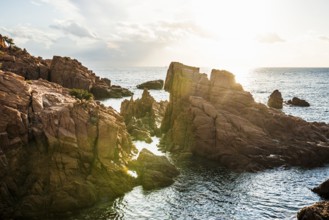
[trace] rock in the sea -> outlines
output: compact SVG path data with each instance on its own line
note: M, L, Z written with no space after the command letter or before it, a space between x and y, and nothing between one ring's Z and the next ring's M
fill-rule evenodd
M300 220L329 220L329 202L325 201L321 201L323 202L318 202L310 206L302 208L297 214L297 219Z
M296 98L298 97L293 97L292 99L287 101L288 104L290 105L302 107L309 107L310 105L308 102L302 99Z
M283 99L280 91L278 90L274 90L270 96L267 104L268 106L274 108L278 109L282 109L283 107Z
M145 88L149 90L159 90L163 89L164 81L162 80L155 80L153 81L148 81L144 83L137 85L137 88L140 89L145 89Z
M132 136L135 140L139 140L148 142L152 141L151 136L157 135L158 137L161 133L160 130L161 122L164 116L166 107L168 102L164 101L156 102L154 98L150 94L147 89L144 89L141 99L134 100L132 99L123 101L121 105L120 114L124 117L127 127L128 131Z
M302 166L312 167L322 165L329 162L329 125L324 123L309 123L299 118L288 116L281 112L254 101L252 95L248 92L244 91L241 85L236 83L233 74L223 70L213 70L209 80L206 74L199 73L199 68L186 66L180 63L172 62L168 70L164 88L170 93L170 99L162 125L162 130L165 134L163 140L166 144L166 150L179 153L188 152L216 161L222 165L235 170L246 170L253 171L285 165Z
M180 174L175 166L170 163L168 159L164 156L157 156L148 150L144 148L140 153L137 160L130 163L130 167L137 172L139 180L144 189L153 189L161 187L169 186L174 182L173 178Z
M108 199L112 199L133 188L135 181L126 172L126 166L131 157L132 153L135 149L128 134L122 117L115 110L99 105L93 101L82 101L70 96L68 90L57 84L42 80L24 81L24 78L13 73L0 71L0 174L0 219L29 218L35 216L40 216L52 213L63 213L80 209Z
M329 199L329 179L327 180L326 181L322 183L318 186L312 189L312 191L316 193L320 196L326 199Z

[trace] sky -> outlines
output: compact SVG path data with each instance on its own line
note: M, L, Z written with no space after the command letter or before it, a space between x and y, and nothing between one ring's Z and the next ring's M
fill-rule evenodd
M112 67L137 66L168 66L172 60L193 66L210 67L223 69L238 68L267 67L329 67L329 0L137 0L28 0L0 0L0 33L13 38L17 46L27 49L32 55L50 58L54 55L69 56L78 59L85 65L93 69Z

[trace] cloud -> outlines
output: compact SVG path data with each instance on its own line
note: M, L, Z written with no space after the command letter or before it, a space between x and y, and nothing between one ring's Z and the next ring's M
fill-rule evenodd
M68 20L64 21L62 20L58 20L55 22L57 23L49 26L54 29L61 30L66 34L70 34L77 37L78 37L97 38L95 34L88 30L89 29L80 24L73 21Z
M32 3L36 5L37 4L41 5L42 4L46 4L51 6L56 10L63 14L66 18L75 19L81 19L84 17L82 16L81 16L79 8L70 0L55 0L57 1L51 0L33 0Z
M37 28L30 26L22 26L18 25L20 26L11 27L10 29L2 27L0 28L1 32L2 32L14 39L15 43L19 46L25 44L29 41L33 41L37 42L42 45L43 45L47 48L48 48L55 42L58 37L54 34L48 32L39 28Z
M285 40L281 38L278 34L274 33L266 33L264 34L258 35L256 39L257 39L258 42L271 44L276 43L285 42Z
M325 36L319 36L318 38L321 40L329 42L329 37Z

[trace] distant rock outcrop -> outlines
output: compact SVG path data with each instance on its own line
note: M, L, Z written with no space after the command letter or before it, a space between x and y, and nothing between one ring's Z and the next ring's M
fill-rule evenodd
M295 106L304 107L309 107L310 105L308 102L302 99L296 98L298 97L293 97L292 99L287 101L287 104Z
M96 99L113 98L119 98L125 96L131 96L132 94L129 90L122 88L118 86L111 85L110 80L108 79L103 79L96 76L93 72L89 70L76 60L71 58L65 57L54 56L50 68L50 81L55 82L67 88L74 88L83 89L89 91L94 94Z
M168 186L174 182L173 178L180 174L175 166L171 164L165 156L157 156L153 154L153 153L146 149L142 149L137 160L130 163L130 168L136 171L138 175L138 179L145 190L146 189L151 189Z
M68 88L84 89L92 93L96 99L113 98L120 98L126 96L130 96L134 94L127 89L115 85L111 85L111 81L105 78L101 78L97 76L90 70L84 66L77 60L66 57L54 56L52 60L45 60L40 57L37 58L29 54L26 50L22 50L19 48L14 49L2 48L0 52L0 70L12 72L24 77L25 79L30 80L44 79L53 82Z
M283 107L283 99L281 94L282 93L278 91L280 90L274 90L270 96L267 104L268 106L274 108L278 109L282 109Z
M122 101L120 113L124 117L127 127L128 131L132 136L136 140L140 140L148 142L152 142L151 136L155 135L159 136L161 132L160 131L161 122L164 116L166 107L168 103L167 101L156 102L154 98L150 94L147 89L144 89L143 93L141 98L134 101L133 99Z
M98 201L106 199L112 199L131 189L135 184L133 178L126 173L126 165L131 158L131 154L135 149L126 130L123 118L112 109L97 104L93 101L85 101L76 99L69 95L68 89L64 88L60 85L43 80L24 81L24 78L12 73L0 71L0 174L0 219L29 218L35 216L40 216L52 213L64 213L93 205ZM82 81L82 85L88 85L88 82Z
M297 214L297 219L300 220L328 220L329 218L329 202L327 201L321 201L323 202L318 202L310 206L304 208L300 210Z
M318 166L329 162L329 125L322 123L309 123L299 118L288 116L281 112L267 107L262 104L255 102L251 94L243 90L242 86L234 81L234 75L226 71L212 70L210 81L205 74L199 73L199 68L191 67L175 62L169 66L165 83L165 90L170 93L170 99L162 125L162 131L166 134L162 141L166 143L166 150L173 152L189 152L216 161L225 166L232 169L253 171L285 165L302 166Z
M153 81L148 81L144 83L137 85L137 88L140 89L145 89L145 88L149 90L159 90L163 89L164 81L162 80L155 80Z

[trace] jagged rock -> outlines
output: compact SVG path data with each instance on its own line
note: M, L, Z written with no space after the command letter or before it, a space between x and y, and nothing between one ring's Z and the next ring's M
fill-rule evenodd
M322 183L318 186L312 189L312 191L316 193L320 196L326 199L329 199L329 179L327 180L326 181Z
M106 199L112 199L135 187L135 181L126 172L126 166L131 157L132 153L135 149L126 130L123 118L112 109L97 104L93 101L81 101L69 95L69 91L57 84L42 80L24 81L24 78L12 73L0 71L0 163L0 219L28 218L53 213L64 213L92 205L99 201Z
M173 62L168 70L164 89L170 93L170 100L161 127L165 135L162 142L166 143L166 150L179 153L188 152L213 160L229 168L236 170L246 170L253 171L285 165L313 167L329 162L329 125L322 123L309 123L299 118L288 116L281 112L267 107L262 104L255 102L251 94L243 90L240 84L235 83L234 75L226 71L212 70L210 81L205 74L199 74L199 68L186 66L182 64Z
M130 163L130 167L137 172L139 181L140 181L144 189L151 189L168 186L174 182L173 178L180 174L175 166L171 164L165 156L157 156L148 150L144 148L140 153L137 160Z
M145 89L145 88L149 90L161 90L163 88L164 82L163 80L155 80L153 81L148 81L144 83L137 85L137 88L140 89Z
M301 107L309 107L310 105L308 102L302 99L296 98L298 97L293 97L293 99L292 100L288 100L287 103L287 104Z
M1 48L0 55L0 61L1 65L0 69L4 71L9 71L24 77L25 79L29 80L33 80L41 78L49 80L49 67L48 63L41 59L30 55L26 50L22 50L19 48L14 49L6 48Z
M274 90L270 96L267 104L268 106L274 108L278 109L282 109L283 107L283 99L281 93L280 94L279 90Z
M20 48L15 49L4 48L0 48L0 68L1 70L15 73L23 77L28 80L44 79L61 85L67 88L83 89L92 93L96 99L115 98L119 98L132 95L133 93L127 89L119 86L111 85L111 81L106 78L99 78L90 70L84 66L77 60L66 57L54 56L52 60L45 60L40 57L31 56L25 49L21 50Z
M323 202L318 202L310 206L302 208L297 214L297 219L300 220L328 220L329 218L329 202L325 201L321 201Z
M167 104L167 101L156 102L154 98L150 94L147 89L144 89L141 99L133 100L133 98L123 101L121 105L120 113L124 117L126 125L127 125L128 131L136 140L140 140L148 142L153 141L149 136L160 135L160 130L161 122L163 118Z

